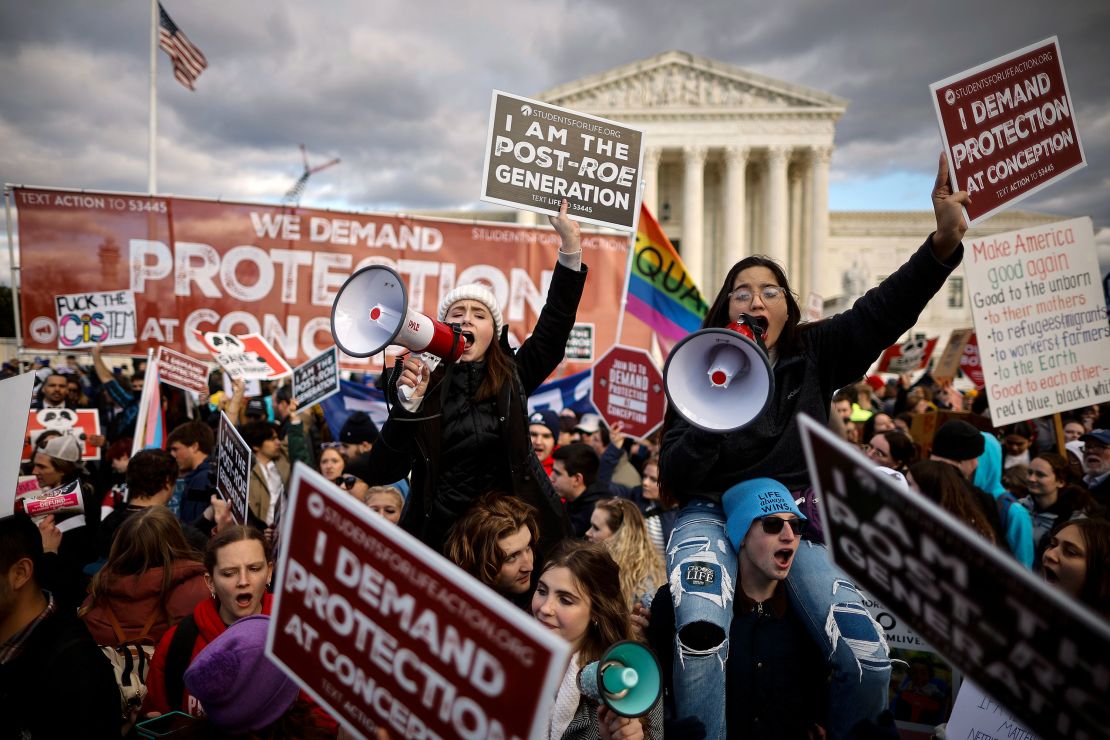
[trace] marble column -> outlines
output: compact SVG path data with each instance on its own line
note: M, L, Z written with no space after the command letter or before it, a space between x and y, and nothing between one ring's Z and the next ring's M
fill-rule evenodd
M683 216L680 249L682 258L687 270L698 286L704 285L703 221L704 217L704 168L707 152L706 148L701 146L688 146L683 149L684 163Z
M732 146L725 150L724 194L723 201L724 241L723 250L725 257L725 269L730 268L734 263L747 256L748 252L745 237L746 230L745 223L747 209L746 202L746 170L749 148Z
M662 151L661 147L650 147L645 150L643 165L643 179L645 183L643 198L643 202L657 222L661 217L658 211L658 174Z
M828 236L828 197L829 167L832 151L832 146L814 148L811 153L810 162L810 176L812 197L810 201L811 209L809 239L809 284L806 290L820 294L822 282L822 258Z
M768 147L766 165L767 174L766 193L767 197L765 246L767 255L781 264L784 269L788 269L788 189L787 176L788 148L781 146Z

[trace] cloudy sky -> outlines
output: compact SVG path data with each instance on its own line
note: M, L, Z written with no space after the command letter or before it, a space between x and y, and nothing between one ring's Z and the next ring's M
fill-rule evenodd
M1021 207L1068 215L1091 215L1098 228L1110 226L1110 54L1106 47L1110 2L1045 3L1041 0L952 4L877 0L817 0L686 2L648 0L403 2L370 0L233 2L165 0L167 11L207 56L210 65L192 93L174 81L168 58L159 52L159 192L276 203L301 172L298 144L305 143L314 162L341 156L342 163L311 180L302 205L367 210L480 207L477 196L491 88L532 95L561 83L678 48L847 98L850 107L838 127L829 198L833 209L926 209L939 140L928 84L1054 34L1058 35L1089 166ZM0 174L6 182L75 188L146 191L150 5L145 0L51 1L0 3Z

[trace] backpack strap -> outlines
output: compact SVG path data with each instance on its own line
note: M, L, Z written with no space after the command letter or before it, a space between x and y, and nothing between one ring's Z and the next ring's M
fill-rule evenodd
M165 683L167 703L171 709L181 710L184 696L184 673L190 663L194 646L199 632L194 616L190 614L180 621L168 647L165 671Z
M105 608L108 619L115 633L117 640L120 645L130 642L142 642L148 640L149 634L157 617L161 610L152 610L143 626L141 633L135 638L128 639L114 611L109 604L105 604Z

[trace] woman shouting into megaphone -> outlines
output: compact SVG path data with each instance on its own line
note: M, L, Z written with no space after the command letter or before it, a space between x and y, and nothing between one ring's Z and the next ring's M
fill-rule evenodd
M459 360L430 370L420 359L411 355L395 366L386 387L392 405L389 418L369 456L374 484L395 482L411 473L411 489L401 517L401 526L433 548L441 551L447 531L481 495L492 490L509 491L538 509L540 529L538 547L542 554L570 532L569 519L532 449L528 430L527 397L554 371L563 358L588 272L582 261L579 225L567 217L567 203L564 199L559 215L548 218L562 240L545 304L530 337L514 352L509 346L501 303L488 287L476 283L456 286L440 302L438 319L458 326L465 347Z
M727 327L745 313L766 330L763 338L774 382L764 412L735 432L707 431L675 416L668 420L660 451L661 489L682 504L666 553L678 634L675 666L685 665L684 676L674 675L679 717L692 713L709 720L708 737L724 737L724 692L705 692L703 686L725 685L724 661L683 659L727 652L734 600L728 586L736 581L737 556L726 544L722 494L738 483L758 478L773 478L789 490L811 522L817 519L799 432L799 413L827 422L833 390L861 377L884 350L908 330L963 257L961 241L967 227L961 210L969 194L951 190L946 156L941 155L932 197L937 228L903 266L856 301L848 311L821 321L802 324L800 309L781 266L767 257L750 256L732 266L705 318L702 328ZM831 673L827 729L831 737L846 737L858 721L873 721L885 706L890 665L886 642L851 582L830 563L823 547L803 540L786 583L788 597L829 660ZM722 606L715 611L690 614L688 606L706 603L704 599L681 599L684 593L710 594Z

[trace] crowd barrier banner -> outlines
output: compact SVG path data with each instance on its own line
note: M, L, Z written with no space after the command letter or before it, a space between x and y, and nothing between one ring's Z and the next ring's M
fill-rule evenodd
M966 243L964 264L992 421L998 426L1110 401L1110 322L1100 280L1091 219L1079 218L980 238Z
M951 182L955 190L967 190L972 197L965 209L971 226L1086 166L1057 37L1052 37L929 85L949 161Z
M537 321L557 259L559 237L550 226L532 228L503 223L469 223L402 216L342 212L182 198L14 187L18 223L22 344L29 350L56 351L58 331L53 296L91 291L130 290L135 294L138 340L128 352L137 356L160 344L205 361L211 356L196 332L259 333L290 363L298 365L333 345L329 316L336 291L354 270L370 264L387 264L407 281L411 309L435 316L441 297L459 284L478 281L489 284L502 306L512 344L519 345ZM629 245L625 235L584 233L583 260L590 272L576 320L595 326L594 346L599 353L614 343L616 335L614 308L620 305ZM649 349L650 330L631 316L625 323L623 343ZM341 365L354 371L380 372L383 357L364 358L341 357ZM560 377L588 369L588 362L568 362L555 373Z
M294 369L292 381L292 393L297 402L298 409L303 411L311 406L324 400L340 391L340 381L338 347L333 347Z
M0 516L5 516L13 512L20 481L20 466L26 433L17 422L10 425L0 425L0 477ZM21 418L30 404L36 375L31 372L0 380L0 417L17 420Z
M98 344L105 346L133 345L136 340L135 322L136 316L134 295L129 290L83 293L55 296L55 315L58 331L58 349L65 351L92 347Z
M631 232L635 228L643 151L641 130L624 124L495 90L492 96L483 172L482 200L549 215L558 214L563 199L568 200L568 215L577 220Z
M228 502L231 513L236 522L242 524L247 522L249 489L252 460L252 451L240 435L235 426L223 411L221 411L217 443L217 491L221 497Z
M166 347L159 347L157 358L160 382L188 391L199 393L207 393L209 389L208 384L209 369L207 364L203 362L177 352Z
M899 489L888 477L875 471L873 463L812 418L801 415L801 435L809 471L821 511L833 561L963 673L1040 734L1079 739L1105 737L1110 731L1110 708L1104 700L1110 690L1110 624L1057 589L1044 583L1006 554L925 497Z
M277 563L271 623L266 646L267 655L290 674L302 688L358 737L374 737L379 726L395 737L490 738L532 738L546 736L551 707L569 657L569 644L400 528L372 512L300 462L294 467L282 535L284 549Z

